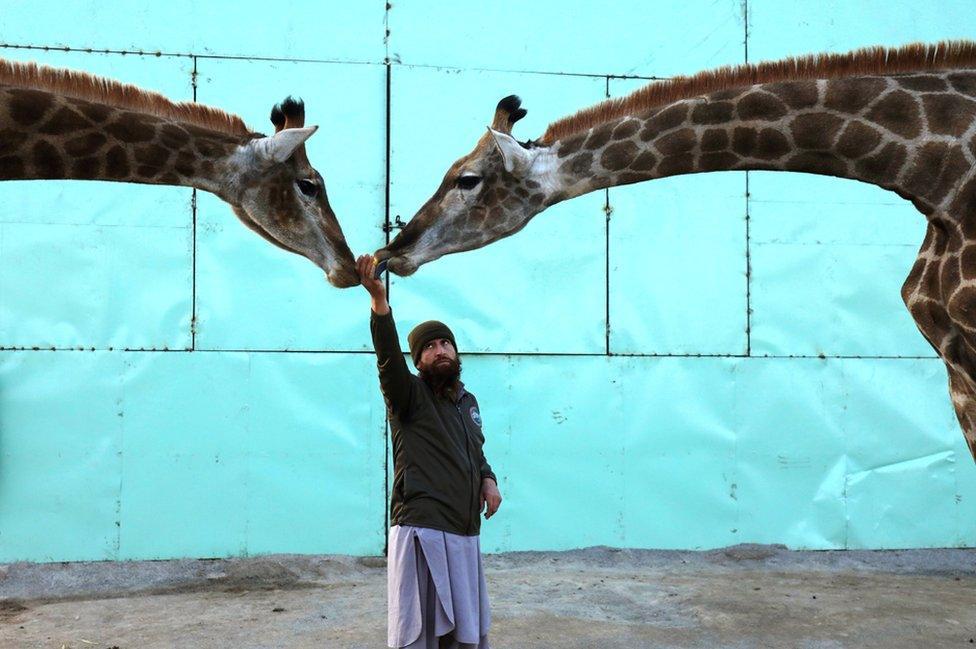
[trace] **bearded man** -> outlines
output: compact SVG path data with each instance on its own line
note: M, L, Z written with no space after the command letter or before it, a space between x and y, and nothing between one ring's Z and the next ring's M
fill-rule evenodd
M410 373L403 356L383 281L375 277L375 260L366 254L356 261L361 282L371 296L371 331L377 358L381 390L387 406L390 421L394 467L388 551L388 646L415 649L487 649L490 612L480 552L480 513L484 510L486 520L495 514L502 501L496 478L483 453L482 421L477 401L460 380L461 365L453 332L441 322L427 320L408 334L408 346L418 377Z

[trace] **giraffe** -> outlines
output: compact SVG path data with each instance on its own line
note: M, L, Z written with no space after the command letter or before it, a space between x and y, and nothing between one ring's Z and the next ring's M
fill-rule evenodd
M225 200L244 224L276 246L309 259L324 271L329 282L340 288L358 284L354 260L328 200L322 176L309 164L304 145L318 127L304 127L304 103L290 98L273 108L271 117L276 133L270 137L251 132L239 117L196 103L173 103L161 95L89 74L0 59L0 180L31 179L76 179L187 186L210 192Z
M957 41L931 45L913 44L897 48L868 48L845 54L812 56L726 68L648 85L625 98L606 101L552 123L540 139L518 142L511 134L513 124L526 114L514 94L499 101L491 125L472 152L455 161L434 193L391 243L374 254L391 272L409 276L422 264L447 254L477 248L519 231L534 216L553 204L599 189L682 174L727 170L773 170L805 172L853 179L880 186L910 201L928 220L922 247L900 293L919 329L947 366L951 400L971 453L976 459L976 42Z

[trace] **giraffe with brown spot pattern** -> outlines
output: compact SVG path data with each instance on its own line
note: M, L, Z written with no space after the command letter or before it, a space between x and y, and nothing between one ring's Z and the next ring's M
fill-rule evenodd
M920 330L947 365L951 399L971 452L976 459L976 42L953 42L934 45L915 44L896 49L873 48L840 55L822 55L725 69L648 85L624 99L609 100L554 123L538 141L518 142L511 135L512 125L526 113L515 95L499 102L492 125L471 153L453 163L436 192L389 245L375 253L396 274L410 275L422 264L450 253L477 248L519 231L535 215L553 204L599 189L682 174L727 170L797 171L859 180L887 189L910 201L928 220L927 232L916 262L902 288L902 296Z
M239 118L195 103L174 104L162 96L88 74L0 60L0 180L81 179L192 187L213 193L228 203L244 224L277 247L304 256L321 268L334 286L346 287L358 284L355 263L329 202L321 175L311 166L305 153L305 143L318 127L304 128L304 104L289 98L271 111L276 133L268 137L249 131Z

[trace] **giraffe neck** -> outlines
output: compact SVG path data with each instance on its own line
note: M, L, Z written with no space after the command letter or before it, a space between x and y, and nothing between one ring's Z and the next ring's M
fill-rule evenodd
M676 175L720 170L773 170L805 172L861 180L899 193L927 214L946 207L954 192L976 164L976 141L976 71L959 71L757 84L677 102L637 116L625 116L552 144L558 187L549 204L598 189Z
M195 187L220 195L231 157L241 143L241 138L170 120L147 113L122 109L40 90L0 86L0 180L33 179L81 179Z

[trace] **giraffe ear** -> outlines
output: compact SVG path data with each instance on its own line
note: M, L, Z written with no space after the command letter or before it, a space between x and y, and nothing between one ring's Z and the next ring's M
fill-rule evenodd
M258 158L269 163L280 163L289 159L299 147L303 145L317 130L317 126L300 128L285 128L271 136L259 138L251 141L250 145Z
M511 136L507 134L495 130L489 127L490 132L494 143L503 158L504 166L507 172L517 175L522 175L528 168L531 162L531 157L528 151Z

